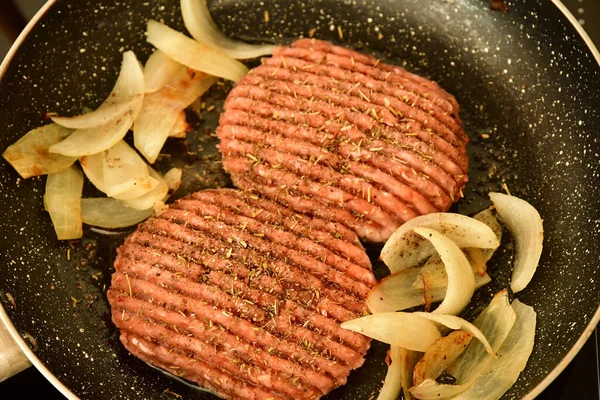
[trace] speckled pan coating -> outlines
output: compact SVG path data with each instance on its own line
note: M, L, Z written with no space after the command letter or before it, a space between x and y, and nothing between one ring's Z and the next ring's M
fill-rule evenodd
M505 398L519 398L532 390L560 362L587 327L600 303L600 196L596 195L600 182L600 69L588 48L562 14L546 0L510 1L508 13L490 11L488 0L286 1L224 1L211 5L218 23L229 33L244 39L266 38L284 44L317 27L316 36L372 52L437 81L458 98L465 127L471 138L472 174L465 197L456 210L469 213L489 204L482 193L499 188L500 180L505 180L513 192L535 204L545 221L545 247L538 273L530 286L518 296L524 303L535 306L539 317L537 343L525 373ZM68 244L55 241L49 218L42 209L43 178L21 181L7 163L0 161L0 197L4 212L0 224L0 299L21 335L28 333L37 340L36 355L73 393L87 399L122 399L169 398L166 389L189 398L212 398L165 377L127 354L118 341L114 326L110 322L104 288L109 279L114 248L124 239L125 234L108 239L88 230L84 241ZM146 18L164 19L171 27L183 27L174 1L56 1L22 44L0 83L0 150L43 121L45 111L78 112L82 106L96 107L112 87L123 50L134 49L144 61L150 52L143 35ZM187 148L178 142L170 143L176 165L188 165L183 192L228 184L228 180L215 162L215 142L205 139L204 132L215 128L217 113L203 114ZM368 399L378 388L385 373L383 346L374 346L365 367L351 375L349 384L332 393L327 399ZM510 259L510 243L505 243L505 251L496 257L491 270L497 282L476 296L482 302L507 282L507 273L501 271L503 262ZM220 109L226 87L211 91L208 101ZM204 178L198 183L195 172Z

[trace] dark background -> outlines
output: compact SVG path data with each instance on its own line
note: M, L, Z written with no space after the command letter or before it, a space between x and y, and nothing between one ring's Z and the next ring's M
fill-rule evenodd
M596 330L574 360L538 399L543 400L565 400L569 399L592 400L600 399L600 373L599 369L600 357L599 353L600 345L600 336ZM40 398L50 400L60 400L65 399L36 369L32 367L0 384L0 398L9 400L18 399ZM594 23L600 19L600 0L564 0L563 2L571 11L583 26L596 44L600 47L600 24ZM41 1L34 1L24 0L19 6L23 8L26 18L30 17L38 5L33 3L41 3ZM1 38L0 49L0 59L6 50L6 38ZM0 17L7 17L4 6L4 0L0 0Z

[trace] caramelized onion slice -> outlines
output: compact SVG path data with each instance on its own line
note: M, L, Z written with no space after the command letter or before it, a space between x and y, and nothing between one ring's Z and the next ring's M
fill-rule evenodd
M475 282L473 272L471 266L463 253L457 245L452 240L436 230L422 227L416 227L414 232L430 241L439 255L444 264L448 278L448 283L445 298L434 312L440 314L457 314L464 309L471 299L475 288Z
M253 45L233 40L220 31L214 22L209 11L206 0L181 0L180 5L185 26L193 38L209 47L220 51L235 59L248 59L271 54L276 46L270 45Z
M420 286L415 284L420 276L421 268L412 268L407 270L401 271L387 277L380 281L378 285L371 291L367 297L367 304L371 313L398 311L425 304L424 295L424 289L422 285L422 280ZM434 287L430 288L431 302L439 302L445 298L447 286L445 285L440 287ZM482 276L476 274L474 278L476 289L485 285L492 280L487 273ZM439 280L434 277L434 281Z
M453 330L463 330L468 332L474 336L484 347L488 353L495 356L495 354L490 344L482 332L474 325L462 318L452 315L435 314L431 313L417 312L413 314L445 326Z
M125 111L99 125L76 130L64 140L50 147L50 152L76 157L98 153L110 148L122 139L131 127L142 105L144 88L144 79L142 69L133 52L129 51L123 54L123 60L120 74L115 87L119 86L121 90L113 96L113 99L124 101L131 99L131 104ZM87 118L95 112L82 115L81 118Z
M513 292L518 292L524 289L531 280L537 268L542 253L543 231L543 227L542 220L537 210L530 204L524 200L511 196L500 193L489 193L490 198L494 204L496 210L502 221L508 228L512 234L515 242L516 252L513 271L510 285Z
M32 130L27 133L16 142L7 148L2 155L5 160L10 163L20 176L26 179L30 177L54 173L64 169L73 164L76 158L48 152L49 148L53 145L65 139L73 131L55 124L50 124Z
M429 242L413 231L414 228L421 227L435 229L454 241L459 248L471 247L496 249L499 243L493 231L485 224L467 216L451 213L433 213L413 218L404 224L394 232L383 247L380 258L388 267L392 273L417 266L434 253L434 248Z
M513 326L498 352L498 358L491 359L487 366L477 377L471 386L455 398L458 400L492 400L499 399L514 384L525 367L533 349L534 344L536 321L536 314L534 309L516 300L511 305L516 315L516 319Z
M423 352L441 336L435 324L423 317L414 313L394 312L370 315L341 323L342 328L354 331L394 346L399 346L410 350Z
M143 221L151 216L154 211L153 209L145 210L139 210L133 209L117 199L111 198L85 198L81 200L81 211L83 223L94 226L110 229L129 227Z
M446 371L456 378L457 385L447 385L439 384L433 380L425 381L417 387L411 388L412 393L422 399L445 398L453 398L471 387L475 381L495 360L486 350L484 345L478 341L472 341L466 349ZM496 294L488 306L479 315L473 323L484 335L488 340L493 351L501 357L501 348L515 324L516 314L508 301L508 293L506 289Z
M413 377L414 385L417 386L427 379L435 380L460 356L471 341L473 337L472 333L462 330L458 330L438 339L433 345L428 348L420 361L415 365Z
M211 75L234 81L236 81L247 74L248 70L243 64L220 51L198 42L171 28L154 20L149 20L147 26L147 41L163 52L172 59L195 70L204 72Z
M515 322L516 315L509 302L507 290L503 290L496 294L490 303L478 316L473 323L483 334L488 340L493 351L497 352L505 341ZM479 342L472 342L467 348L465 352L452 364L448 370L449 373L456 378L458 383L467 383L475 377L480 369L486 365L486 360L487 354L485 347Z
M80 169L73 165L55 173L49 174L47 178L45 192L43 200L45 208L49 213L56 233L59 240L68 240L82 238L81 202L81 198L83 186L83 175Z

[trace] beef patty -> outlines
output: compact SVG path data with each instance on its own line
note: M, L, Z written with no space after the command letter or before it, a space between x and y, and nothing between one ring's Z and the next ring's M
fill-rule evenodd
M237 83L226 100L217 133L221 140L219 148L223 156L223 166L230 174L235 185L242 189L259 193L297 212L344 224L367 241L384 242L395 229L411 218L426 213L446 211L460 198L468 176L467 138L458 115L459 107L454 97L433 82L363 54L314 39L303 39L295 42L289 47L278 47L274 54Z
M120 339L129 352L147 362L171 373L195 382L225 398L236 399L316 399L346 382L349 372L362 365L370 340L362 335L339 328L342 322L364 315L367 311L364 299L375 283L370 262L355 233L339 223L297 214L267 199L232 189L220 189L198 192L177 201L161 214L142 223L118 250L108 298L112 308L112 319L120 331Z

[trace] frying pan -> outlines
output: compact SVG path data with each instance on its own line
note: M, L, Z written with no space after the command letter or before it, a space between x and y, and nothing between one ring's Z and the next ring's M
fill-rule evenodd
M536 309L538 316L535 349L517 384L506 394L506 398L534 398L563 370L587 339L600 318L600 196L596 193L600 183L600 56L571 14L558 1L522 0L507 2L508 12L491 10L488 0L306 0L299 2L288 0L239 1L225 0L210 3L214 18L226 33L244 40L287 43L317 27L315 36L357 48L436 80L459 99L464 126L470 137L471 173L465 196L453 211L471 213L489 205L485 194L505 182L514 194L530 201L545 219L545 247L536 277L517 298ZM118 342L118 335L109 318L105 291L110 281L114 251L129 232L108 236L87 228L83 241L58 242L42 205L44 179L22 180L3 159L0 163L0 197L3 216L0 220L0 296L3 307L0 317L31 362L68 397L92 399L170 398L177 394L187 398L209 399L213 397L169 378L129 355ZM152 49L144 40L145 21L151 17L183 31L183 23L175 1L50 1L35 17L0 68L0 149L4 149L27 131L44 123L44 112L79 113L84 106L95 108L110 91L118 71L122 52L131 49L144 61ZM157 165L164 172L168 166L184 166L184 184L175 197L194 190L230 184L219 164L214 140L207 133L214 129L228 85L215 87L205 98L217 111L201 113L187 141L170 141L167 150L172 156ZM367 399L377 391L385 374L385 346L374 344L364 367L351 374L348 384L328 395L326 399ZM512 245L508 238L490 266L495 282L478 293L466 316L474 315L482 301L507 284ZM85 188L85 194L93 195L93 188Z

